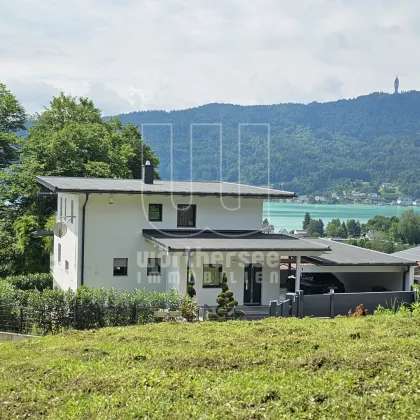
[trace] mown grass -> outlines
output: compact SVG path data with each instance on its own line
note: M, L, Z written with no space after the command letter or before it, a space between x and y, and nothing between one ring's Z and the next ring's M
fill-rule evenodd
M333 320L307 319L269 319L259 322L241 322L186 324L167 323L86 331L69 331L64 334L15 343L0 343L0 418L52 418L115 419L119 418L198 419L328 418L335 419L360 418L420 418L420 317L394 317L337 318Z

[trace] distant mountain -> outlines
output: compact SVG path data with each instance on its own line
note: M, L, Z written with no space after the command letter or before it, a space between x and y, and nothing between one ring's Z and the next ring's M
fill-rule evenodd
M284 182L284 188L301 193L324 193L349 189L366 185L374 191L384 182L399 183L401 192L416 197L420 197L420 170L418 155L420 148L420 92L413 91L396 95L376 93L354 99L323 103L244 106L225 104L210 104L191 109L167 112L163 111L136 112L119 115L123 122L143 126L144 137L161 158L160 172L163 178L189 179L191 175L194 180L218 180L220 176L220 131L222 128L222 178L227 181L238 181L258 185L266 185L268 181L278 188ZM268 124L270 128L270 145L267 140L267 126L257 124ZM173 129L171 167L171 146L170 123ZM192 129L193 141L190 148L190 135ZM237 136L240 130L241 134L240 143Z

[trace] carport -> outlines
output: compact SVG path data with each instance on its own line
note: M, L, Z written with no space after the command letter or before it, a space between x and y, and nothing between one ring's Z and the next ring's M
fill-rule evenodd
M407 291L411 290L414 283L414 270L417 264L416 261L404 258L346 244L327 239L311 239L310 241L320 245L329 246L331 251L321 256L311 257L303 257L300 269L302 273L333 273L344 285L347 293L391 291Z

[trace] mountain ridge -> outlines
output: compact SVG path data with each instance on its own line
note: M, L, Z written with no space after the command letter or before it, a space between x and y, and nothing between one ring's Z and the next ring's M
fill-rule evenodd
M301 193L330 193L334 191L344 191L365 186L376 192L382 182L398 183L402 193L420 197L419 179L420 173L414 159L420 145L420 91L411 91L395 95L379 92L354 98L322 103L312 102L308 104L240 105L213 103L183 110L161 111L141 111L118 115L124 123L142 126L145 140L149 142L161 160L160 171L164 179L172 176L177 179L212 180L220 179L220 125L222 128L222 180L244 182L256 185L272 185L277 188L283 183L285 188ZM270 124L270 146L268 146L267 127L258 124ZM238 130L242 129L240 143L238 139ZM172 141L169 124L172 124ZM191 129L193 141L190 145ZM171 143L173 148L171 165Z

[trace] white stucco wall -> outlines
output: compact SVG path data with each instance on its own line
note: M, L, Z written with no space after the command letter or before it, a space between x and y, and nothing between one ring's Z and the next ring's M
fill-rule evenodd
M79 202L79 196L71 194L58 194L58 205L56 221L65 223L67 227L67 233L61 238L54 236L54 259L53 272L54 282L55 286L65 290L77 288L79 253L78 233L80 225ZM74 217L71 221L70 215L71 203L73 201ZM61 243L61 262L58 261L58 247ZM68 270L65 269L65 261L68 261L69 265ZM60 209L60 203L62 203L63 209Z
M202 253L193 253L191 259L192 267L195 273L195 289L197 293L196 297L200 305L206 304L212 306L217 305L216 300L217 296L221 292L221 288L209 288L203 287L203 264L208 263L216 263L222 265L222 271L227 273L228 285L239 305L242 305L244 301L244 265L240 258L232 254L226 253L218 253L219 255L216 259L214 254L208 256ZM280 292L280 278L279 265L280 255L278 259L278 265L271 257L268 262L265 257L261 260L257 255L248 258L246 262L253 263L261 263L262 265L261 305L268 305L271 300L278 300ZM264 257L267 254L263 253Z
M177 258L167 268L162 267L162 277L147 277L146 272L147 254L161 252L160 249L145 241L142 235L142 229L177 229L177 204L196 204L196 229L224 229L228 230L261 229L262 199L239 199L228 197L221 200L215 197L188 197L152 196L113 194L113 204L110 204L110 194L90 194L86 209L84 285L95 287L115 287L125 291L144 287L149 290L163 291L175 287L185 292L185 284L176 285L173 280L177 274L182 283L186 278L185 258ZM75 289L81 285L81 265L82 209L86 198L84 194L58 194L58 202L67 200L68 214L70 210L70 202L74 199L75 220L73 224L68 223L69 231L62 239L54 237L54 267L53 272L55 283L64 289L70 288ZM128 258L128 276L113 276L113 258ZM149 222L148 217L149 203L163 204L163 220L159 222ZM62 262L58 265L57 258L58 242L62 244ZM64 260L69 260L69 271L64 270ZM56 218L60 220L60 210ZM172 281L168 282L169 277Z

